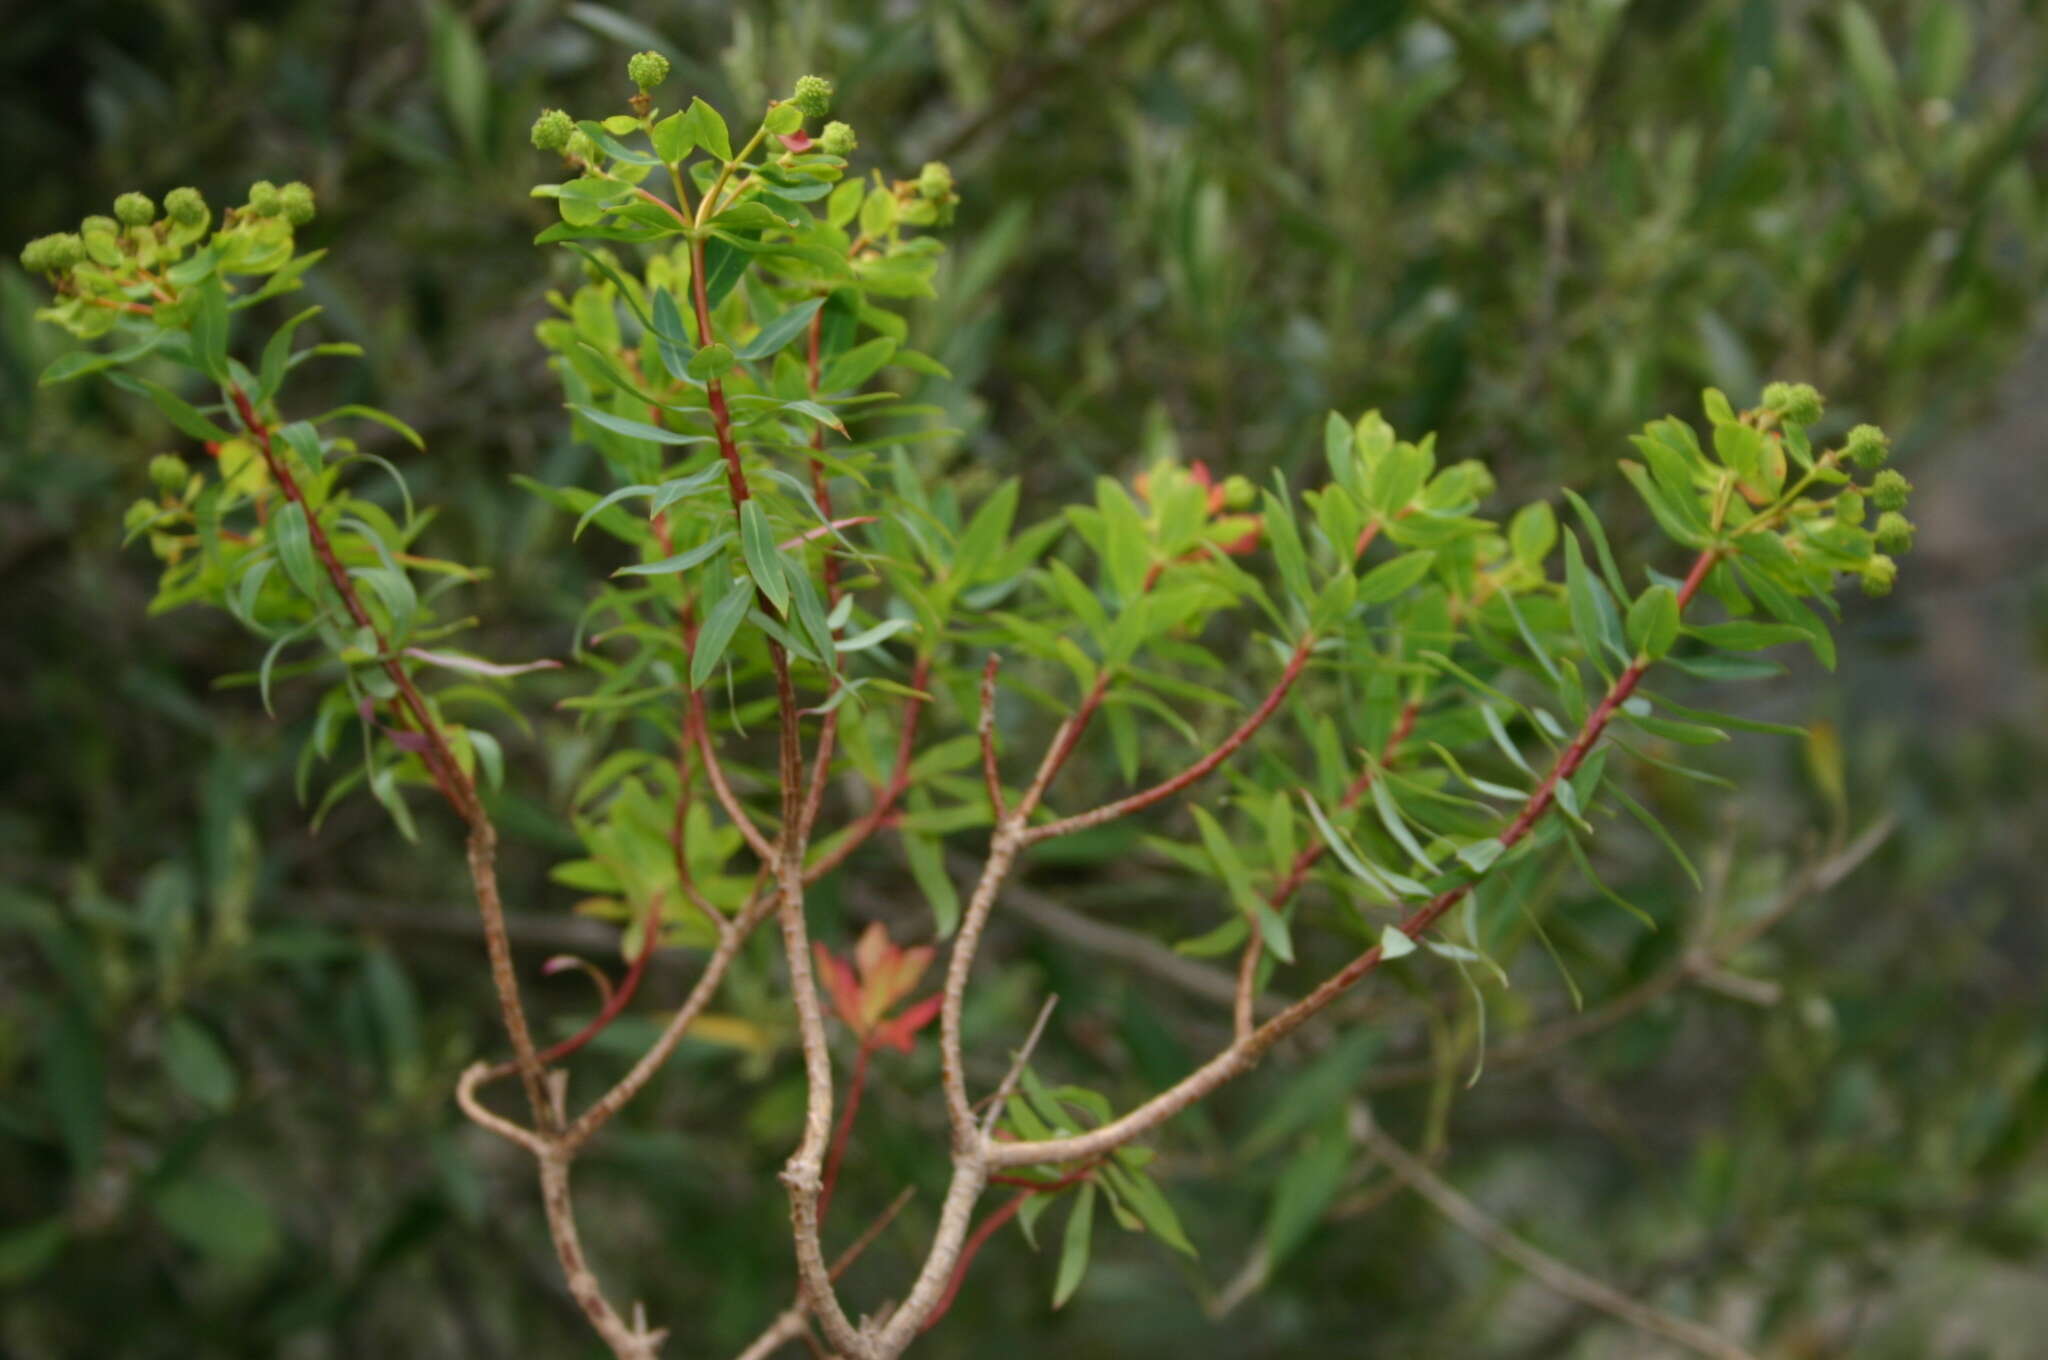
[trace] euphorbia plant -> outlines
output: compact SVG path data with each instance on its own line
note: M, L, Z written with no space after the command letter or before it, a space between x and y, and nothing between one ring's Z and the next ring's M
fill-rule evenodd
M209 471L159 455L128 521L166 563L159 603L223 606L268 644L258 674L266 703L278 666L327 679L299 779L351 746L320 807L363 784L410 835L413 789L431 792L461 820L511 1058L467 1070L456 1094L469 1117L532 1154L568 1288L615 1354L651 1357L666 1333L607 1297L580 1243L569 1178L576 1156L656 1074L717 992L753 931L775 920L808 1083L802 1137L782 1172L791 1208L797 1300L750 1354L816 1327L846 1357L896 1356L942 1315L990 1233L1068 1201L1056 1300L1080 1283L1096 1206L1191 1251L1137 1141L1244 1071L1383 963L1448 964L1482 986L1489 920L1529 908L1529 866L1582 847L1615 809L1649 820L1618 778L1632 740L1715 741L1718 722L1646 687L1657 667L1730 680L1771 672L1755 650L1802 641L1832 665L1832 590L1845 572L1882 594L1911 535L1899 477L1875 428L1816 442L1823 404L1811 387L1777 382L1746 410L1706 393L1707 439L1675 417L1647 425L1622 470L1682 556L1625 574L1590 506L1569 490L1570 526L1543 500L1490 519L1491 475L1398 435L1375 413L1326 420L1322 484L1265 488L1164 459L1020 530L1014 478L969 507L916 456L931 412L868 389L882 371L935 372L889 303L928 292L957 192L942 164L898 181L849 173L857 137L829 113L830 82L807 76L739 141L707 102L659 108L668 62L638 54L628 110L594 122L546 111L532 137L565 171L536 189L561 215L538 239L575 252L580 282L542 326L578 436L600 453L616 484L532 490L617 542L614 580L588 603L574 649L590 683L566 704L618 745L573 792L569 811L587 853L556 870L592 912L621 920L626 971L587 1027L546 1050L534 1040L503 920L489 800L505 761L489 722L513 677L556 662L484 659L453 649L437 601L475 571L415 552L423 527L394 468L343 432L365 418L418 442L398 419L359 405L307 416L285 394L299 364L352 346L291 347L317 307L286 318L257 351L235 344L235 316L293 288L314 260L293 239L314 208L305 187L260 185L217 222L195 192L122 196L115 214L23 252L60 294L45 316L106 347L66 356L45 382L105 370L207 450ZM1229 1040L1184 1078L1126 1109L1032 1070L1042 1008L991 1091L970 1089L962 1017L979 947L1007 880L1040 845L1127 818L1143 818L1151 849L1197 882L1182 949L1237 958ZM911 1047L935 1015L950 1182L924 1262L893 1303L856 1322L838 1298L823 1218L874 1049ZM806 896L825 876L863 873L893 849L927 893L947 954L937 995L914 998L938 946L903 948L872 924L847 960L811 938ZM571 1076L584 1043L631 1006L653 949L705 950L697 982L638 1062L599 1095L572 1100ZM1095 806L1058 808L1062 776L1105 735L1127 792ZM853 1041L853 1078L842 1102L822 989ZM963 904L945 869L945 848L972 846L983 866ZM398 481L396 513L347 479L368 461ZM517 1075L526 1112L517 1120L486 1105L487 1084ZM196 401L161 379L197 374ZM1010 1193L977 1219L991 1184Z

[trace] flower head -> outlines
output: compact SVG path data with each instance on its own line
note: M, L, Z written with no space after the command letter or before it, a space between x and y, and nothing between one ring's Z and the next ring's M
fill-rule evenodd
M179 187L168 192L164 201L165 212L176 225L187 227L198 226L205 221L208 209L204 199L198 190L190 187Z
M1870 499L1880 511L1901 511L1905 508L1912 489L1911 483L1901 474L1891 468L1878 472L1871 485Z
M114 215L121 224L133 227L148 226L156 218L156 205L148 196L139 192L127 192L118 196L114 204Z
M812 74L807 74L797 78L791 100L805 116L815 118L823 117L829 112L834 91L833 82L828 78Z
M1888 436L1879 428L1873 425L1861 424L1850 430L1845 443L1847 456L1860 467L1875 468L1885 462L1889 454L1890 444Z
M314 194L310 186L300 181L292 181L279 190L279 197L282 213L293 226L303 225L313 220L316 213Z
M1803 426L1812 424L1819 420L1824 408L1823 398L1813 386L1805 383L1773 382L1765 387L1762 397L1762 405L1777 414L1788 423Z
M636 53L628 60L628 77L643 92L652 90L664 82L670 73L670 61L662 54L651 50Z
M567 146L571 137L576 131L574 120L562 109L547 109L540 114L532 126L531 141L535 148L545 152L560 152Z
M1204 517L1210 522L1209 539L1225 554L1244 557L1256 550L1261 540L1263 528L1262 516L1223 513L1247 508L1256 496L1255 488L1245 477L1233 476L1218 482L1204 461L1198 460L1188 466L1187 477L1205 492ZM1150 474L1140 473L1134 481L1134 488L1140 498L1149 501Z
M280 214L283 206L280 192L272 181L260 180L251 185L248 195L248 209L254 216L271 217Z
M817 140L818 149L827 154L844 158L857 149L858 141L854 131L846 122L834 120L826 124Z
M20 257L23 268L33 273L61 273L84 261L85 248L81 237L74 233L58 233L36 238L23 248Z
M1884 511L1878 518L1874 531L1877 544L1887 553L1900 553L1910 550L1914 536L1914 526L1903 513L1896 511Z
M1897 574L1897 566L1893 557L1880 553L1874 555L1864 564L1859 573L1861 586L1865 594L1874 597L1881 597L1891 593Z
M909 1053L915 1034L936 1016L942 999L938 994L928 997L892 1018L887 1015L911 994L936 955L930 945L905 949L893 943L881 922L873 922L865 929L849 959L832 954L820 943L813 944L814 955L833 1009L865 1046L885 1044Z

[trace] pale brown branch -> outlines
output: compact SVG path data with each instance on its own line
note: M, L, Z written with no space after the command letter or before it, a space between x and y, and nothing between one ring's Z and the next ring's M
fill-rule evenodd
M468 1065L458 1079L455 1092L458 1105L465 1115L480 1126L530 1151L538 1158L548 1155L549 1145L539 1135L496 1114L483 1105L477 1093L480 1086L492 1076L492 1064L480 1061Z
M758 895L731 923L731 927L721 935L695 985L656 1040L625 1075L560 1135L564 1150L573 1154L645 1086L666 1060L717 991L740 948L773 907L775 894Z
M539 1161L543 1199L551 1233L570 1293L593 1327L620 1360L657 1360L659 1349L667 1334L666 1329L648 1329L638 1308L632 1324L621 1318L606 1298L594 1273L589 1268L575 1223L569 1177L572 1155L558 1149L541 1154Z

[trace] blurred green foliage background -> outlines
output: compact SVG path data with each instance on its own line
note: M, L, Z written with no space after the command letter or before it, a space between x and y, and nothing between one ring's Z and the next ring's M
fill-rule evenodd
M1647 932L1578 881L1558 884L1551 911L1592 1022L1539 954L1491 1009L1487 1073L1467 1090L1478 1035L1465 1000L1384 979L1361 1000L1352 1037L1307 1044L1168 1132L1158 1168L1203 1255L1190 1266L1142 1238L1104 1242L1082 1294L1052 1314L1050 1261L1006 1233L923 1354L1644 1356L1651 1343L1530 1283L1342 1143L1348 1094L1516 1232L1620 1287L1785 1356L2029 1357L2048 1326L2048 1017L2039 843L2048 818L2048 581L2041 289L2048 261L2048 22L2038 1L1250 0L691 4L78 0L21 7L0 35L0 241L66 228L125 189L194 184L224 203L255 177L312 181L331 258L309 296L372 360L328 380L418 425L433 452L404 461L447 555L498 564L478 603L502 655L561 651L598 565L510 477L570 478L581 464L531 330L569 265L534 248L532 114L618 98L629 50L669 52L680 89L746 108L810 69L834 73L866 167L950 160L964 192L952 259L912 331L956 376L925 387L963 433L933 456L967 491L1018 472L1039 506L1166 447L1255 478L1308 465L1324 410L1370 408L1494 466L1512 499L1563 483L1586 491L1624 536L1640 517L1611 471L1626 431L1717 384L1744 396L1779 375L1818 383L1842 425L1869 418L1896 432L1923 530L1894 602L1851 601L1839 676L1804 662L1742 700L1758 716L1812 725L1805 744L1751 736L1703 757L1739 794L1672 779L1655 800L1721 889L1702 900L1650 843L1617 828L1602 872L1660 925ZM447 1095L455 1071L499 1042L450 826L408 852L372 805L344 806L314 836L289 787L305 711L215 683L254 659L227 619L145 618L154 564L118 549L120 513L173 433L101 387L35 388L64 337L31 323L37 288L10 266L0 281L0 1353L23 1357L583 1356L597 1351L559 1285L522 1160L462 1124ZM738 1349L790 1296L780 1164L799 1113L798 1071L765 953L724 1005L745 1044L688 1043L657 1090L588 1160L586 1232L615 1291L678 1325L677 1354ZM1175 879L1163 864L1115 845L1042 868L984 964L987 1005L1060 992L1048 1059L1128 1099L1206 1052L1222 1013L1119 934L1108 951L1039 898L1135 933L1171 920ZM612 931L572 916L545 866L571 850L554 810L595 753L569 720L539 713L500 811L527 977L550 952L616 957ZM929 1054L883 1067L842 1192L849 1223L940 1171ZM865 1298L901 1285L936 1204L926 1192L851 1277ZM928 934L907 876L819 906L829 935L872 914ZM1689 949L1789 892L1790 915L1712 970L1679 971ZM1893 830L1842 883L1801 893L1801 873L1886 819ZM567 1028L590 1004L573 976L533 987Z

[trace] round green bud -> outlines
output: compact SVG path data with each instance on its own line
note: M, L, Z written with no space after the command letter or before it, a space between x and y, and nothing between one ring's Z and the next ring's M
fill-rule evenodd
M531 130L532 146L544 152L563 152L576 130L574 120L563 110L551 108L543 111L536 119Z
M24 270L33 273L59 273L67 270L84 259L83 241L75 234L59 233L46 235L32 240L21 251L20 260Z
M809 117L816 118L825 116L830 110L834 87L833 82L825 77L808 74L797 78L791 100L802 113Z
M1834 502L1834 508L1837 519L1842 523L1854 526L1861 525L1866 519L1866 503L1862 494L1853 490L1841 493Z
M1861 424L1852 429L1846 439L1845 448L1848 457L1860 467L1869 468L1879 467L1889 456L1890 446L1889 439L1882 430L1873 425Z
M119 223L112 218L101 215L95 215L84 218L80 225L80 232L84 235L102 234L115 235L119 230Z
M1257 487L1250 479L1242 475L1233 475L1226 478L1222 486L1224 507L1229 510L1240 511L1248 509L1256 503L1258 496Z
M313 220L316 214L315 198L312 189L305 182L294 181L284 186L279 193L281 208L284 216L294 226L303 225Z
M154 521L159 513L157 505L146 499L137 499L124 511L123 522L124 531L131 534L139 531Z
M120 224L132 227L146 227L155 220L157 213L156 204L145 194L138 192L127 192L118 196L114 204L114 214Z
M841 157L849 156L858 146L857 136L848 123L834 120L826 125L817 140L817 148L825 154Z
M1811 425L1820 419L1824 406L1823 398L1812 385L1804 383L1772 382L1763 391L1762 406L1778 414L1786 422L1802 426Z
M637 53L629 58L627 72L630 80L642 91L651 91L665 81L670 72L670 61L662 54L651 50Z
M563 151L566 156L592 166L600 165L602 158L598 146L588 135L579 130L571 135Z
M1859 573L1861 586L1865 594L1874 597L1881 597L1891 593L1897 574L1897 565L1891 557L1879 553L1872 556Z
M180 187L169 191L164 201L165 212L175 224L185 227L198 226L206 220L208 209L204 199L198 190L188 187Z
M1900 511L1905 508L1913 486L1902 474L1892 469L1886 469L1877 473L1870 490L1870 500L1882 511Z
M160 492L166 495L176 495L187 485L190 477L190 469L183 459L172 453L164 453L153 456L148 466L150 479Z
M269 180L260 180L251 185L248 195L248 208L255 216L270 217L278 215L282 208L280 190Z
M1899 511L1886 511L1879 516L1874 531L1878 545L1887 553L1901 553L1911 550L1916 526Z
M942 162L926 162L921 171L916 185L920 197L929 200L942 200L951 194L954 182L949 168Z

